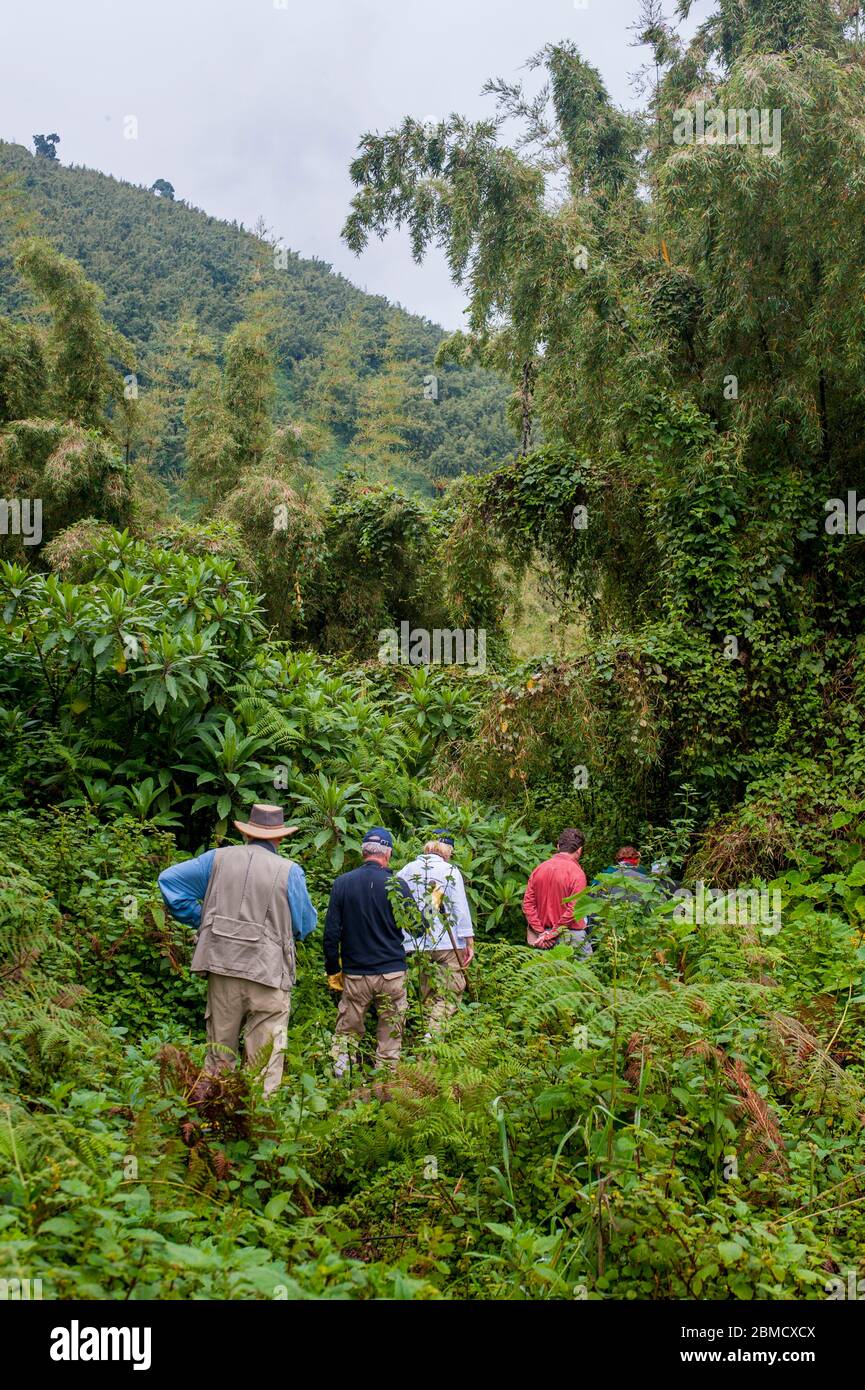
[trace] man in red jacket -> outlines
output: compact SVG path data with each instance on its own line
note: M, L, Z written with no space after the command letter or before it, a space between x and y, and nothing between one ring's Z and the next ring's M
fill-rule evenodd
M568 940L585 955L592 955L592 948L585 935L585 919L574 921L572 904L565 901L586 889L586 876L579 862L583 852L584 834L577 829L569 828L562 831L557 843L557 853L537 867L530 876L523 901L523 909L527 922L527 941L530 946L546 950L562 940Z

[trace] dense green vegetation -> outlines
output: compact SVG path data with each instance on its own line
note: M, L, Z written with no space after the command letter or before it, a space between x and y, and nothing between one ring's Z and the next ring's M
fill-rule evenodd
M647 2L641 36L653 55L647 111L628 116L612 107L598 74L566 43L538 54L539 91L491 82L499 112L524 134L507 147L501 121L417 123L360 141L348 244L407 225L418 257L438 243L471 295L470 331L449 339L296 259L276 289L256 239L171 200L3 147L19 176L5 187L0 292L0 477L4 496L43 499L42 537L6 535L0 572L3 859L0 874L0 1243L7 1264L65 1297L822 1299L829 1279L856 1268L863 1242L865 1074L865 548L856 500L863 426L860 123L865 56L853 25L830 0L724 0L687 45ZM265 1102L257 1078L240 1072L201 1099L203 987L190 974L191 934L165 918L154 881L165 864L230 837L230 820L257 799L282 801L302 830L292 844L321 911L334 873L355 862L364 826L390 825L403 860L435 824L452 826L479 933L466 1004L430 1045L415 975L404 1059L393 1076L333 1078L320 931L301 947L283 1088ZM693 894L691 915L658 894L602 909L592 959L526 950L520 904L526 875L568 823L585 829L590 875L626 841L663 858ZM406 365L431 369L433 351L466 416L465 460L450 470L413 444L411 458L427 477L466 470L430 499L408 488ZM402 625L487 633L485 670L382 661L382 632ZM783 112L781 145L676 143L677 111L694 104ZM562 631L579 630L581 645L522 664L514 659L514 595L527 574ZM121 283L89 200L141 242L141 279ZM519 451L491 425L509 380ZM851 494L853 527L828 527L834 500ZM196 273L205 246L232 293ZM41 223L17 222L24 188ZM183 419L182 440L165 452L167 422ZM139 352L148 390L128 392ZM52 224L79 197L83 217Z
M392 1079L334 1084L327 1050L333 1017L316 944L302 948L285 1083L266 1105L241 1075L203 1106L190 1099L204 1059L198 1035L204 993L186 972L191 948L181 929L164 925L153 887L154 872L174 854L169 835L126 818L107 825L80 811L37 818L21 811L3 821L7 861L0 887L4 1024L0 1066L6 1101L0 1144L4 1198L2 1249L6 1264L61 1297L823 1298L831 1275L856 1267L862 1240L862 1072L853 1019L861 1018L864 903L860 819L852 841L839 841L825 872L783 879L784 930L767 939L758 928L688 927L661 910L622 906L603 924L594 961L575 966L566 947L535 955L506 942L488 919L468 1003L433 1052L419 1042L424 1027L414 1000L406 1059ZM501 829L474 824L461 853L480 901L494 874L481 846L501 847ZM522 837L507 835L509 865L529 862ZM327 872L321 852L313 879L319 901Z
M513 447L513 435L506 422L507 386L495 375L479 369L438 368L436 400L427 397L434 355L444 335L439 327L359 290L322 261L305 259L283 247L262 225L253 230L222 222L186 204L85 168L69 167L0 140L0 218L8 232L39 234L79 264L104 293L104 316L128 341L127 353L118 353L118 364L137 374L139 391L149 413L147 437L137 445L167 479L184 472L186 454L183 403L195 363L222 356L224 340L256 304L265 315L278 367L279 410L286 423L304 423L309 433L311 454L326 473L333 473L389 417L398 418L397 438L382 465L393 479L428 494L437 480L482 470ZM0 246L0 301L19 314L33 304L15 273L6 243Z
M437 243L471 291L470 331L441 350L456 359L494 363L524 387L528 432L539 423L545 442L481 482L479 510L515 560L546 560L560 604L581 608L595 649L576 665L563 719L579 700L591 783L665 822L685 795L703 823L744 803L767 811L754 817L753 866L769 867L790 848L789 838L830 814L838 794L862 790L865 558L862 527L829 530L827 506L862 484L863 383L860 351L865 305L860 286L859 125L846 116L859 107L864 80L861 48L837 7L812 0L743 6L723 3L686 46L647 4L642 37L653 55L650 109L639 119L613 110L597 73L569 45L551 46L535 58L546 82L538 99L509 84L491 83L500 114L522 122L519 152L501 146L496 123L445 122L432 134L411 120L383 136L365 136L352 172L359 189L345 231L353 247L403 221L411 226L416 254ZM758 144L676 143L677 111L699 99L709 109L764 108L784 115L780 154ZM550 181L568 194L551 199Z

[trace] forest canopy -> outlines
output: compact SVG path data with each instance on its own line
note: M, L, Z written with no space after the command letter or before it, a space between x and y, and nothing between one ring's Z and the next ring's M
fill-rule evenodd
M813 1300L843 1296L863 1249L865 1053L865 371L863 48L858 8L828 0L718 0L702 24L670 22L646 0L636 38L647 60L641 109L620 109L573 42L546 44L518 82L489 77L487 119L416 120L360 135L344 239L358 253L375 237L407 234L417 261L438 247L469 300L465 330L452 335L356 290L322 263L280 256L265 231L230 227L172 197L0 145L0 478L5 499L40 503L2 536L0 654L4 860L0 881L0 1097L10 1138L0 1140L1 1247L15 1268L69 1298ZM419 961L409 964L405 1051L395 1071L372 1073L368 1038L346 1077L332 1066L333 1009L319 930L300 944L282 1088L264 1096L259 1066L202 1092L204 985L189 972L193 934L165 911L155 878L176 860L238 842L233 826L255 804L277 802L298 829L291 847L321 918L336 876L357 865L370 826L391 835L395 865L450 839L479 938L463 1001L434 1038ZM563 828L579 828L588 892L568 901L591 919L592 955L533 948L523 898L534 867L558 855ZM623 846L652 868L640 893L598 900L598 879L621 868ZM549 624L525 658L527 592ZM438 632L463 659L411 658Z
M376 430L388 411L400 417L399 459L390 458L393 476L429 495L436 481L483 470L512 446L506 415L508 388L495 374L475 369L431 368L444 333L435 325L356 288L323 261L304 259L288 248L260 220L254 229L223 222L159 190L139 188L97 172L30 155L23 147L0 141L0 300L16 315L26 310L28 293L15 273L11 248L15 232L42 236L75 262L104 293L104 316L134 347L140 391L158 399L165 416L152 451L162 477L184 472L185 463L183 399L189 385L190 350L222 356L223 342L251 312L265 321L274 355L280 410L287 420L312 419L328 432L318 443L320 467L336 472L356 436Z

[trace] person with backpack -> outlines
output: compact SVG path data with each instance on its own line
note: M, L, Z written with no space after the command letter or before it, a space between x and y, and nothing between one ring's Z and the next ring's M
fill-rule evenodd
M594 901L619 900L641 905L658 890L657 880L640 868L641 858L639 850L629 844L619 849L614 864L601 871L592 881L589 888ZM587 925L590 933L594 930L597 920L597 913L590 913L587 918Z
M407 972L403 933L397 922L391 898L391 891L413 903L409 887L394 875L389 866L394 841L389 830L378 826L365 833L361 847L362 865L334 879L324 929L324 954L329 986L340 995L331 1053L337 1078L344 1076L364 1034L366 1015L373 1002L378 1012L376 1066L394 1068L399 1060L408 1002L406 986Z
M292 989L296 978L295 939L302 940L316 927L317 913L311 902L302 868L277 852L279 843L298 829L285 825L282 807L268 804L254 804L247 822L233 822L245 843L211 850L161 872L157 883L170 916L199 930L191 970L207 976L206 1034L210 1046L206 1066L211 1075L235 1065L241 1033L246 1064L253 1065L261 1052L270 1047L264 1074L264 1095L273 1093L281 1082Z
M571 899L586 889L587 880L580 863L585 842L584 834L574 827L562 831L558 839L556 853L533 870L529 878L523 901L523 910L527 925L527 944L538 949L548 949L567 940L583 957L592 955L592 947L587 937L585 920L575 921Z
M438 829L425 844L421 854L404 866L397 875L408 887L428 926L425 932L416 936L404 932L405 951L422 953L421 996L424 1001L432 997L426 1039L430 1039L456 1011L467 982L465 971L474 954L474 930L462 874L451 861L455 846L453 836Z
M631 902L644 902L647 891L654 883L652 876L640 868L641 858L640 852L633 846L628 845L621 848L617 853L615 863L605 869L592 881L591 889L598 889L605 897L616 898L623 898Z

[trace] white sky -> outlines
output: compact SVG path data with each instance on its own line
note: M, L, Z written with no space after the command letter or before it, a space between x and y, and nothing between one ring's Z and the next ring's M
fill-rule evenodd
M475 119L492 113L494 103L480 94L487 77L518 78L527 58L547 43L570 38L600 71L616 103L634 104L628 78L645 60L648 52L631 47L639 0L588 0L586 9L569 0L248 0L40 0L36 8L7 2L0 18L0 137L31 146L33 133L60 133L60 162L82 164L147 187L160 176L174 184L176 195L218 217L253 225L259 214L290 249L326 260L362 288L381 293L451 329L459 325L465 302L437 252L416 268L402 233L375 243L358 259L341 243L340 233L353 192L347 169L364 130L384 130L409 114L422 119L458 112ZM137 117L138 139L124 138L124 117Z

